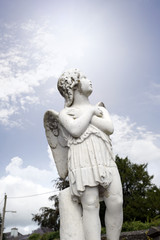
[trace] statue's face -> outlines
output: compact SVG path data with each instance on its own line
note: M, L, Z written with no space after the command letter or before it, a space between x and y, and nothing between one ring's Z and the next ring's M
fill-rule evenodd
M85 78L87 77L83 75L82 77L81 75L80 82L80 89L81 93L82 93L87 96L88 96L92 93L93 89L92 91L92 85L91 81L87 78Z

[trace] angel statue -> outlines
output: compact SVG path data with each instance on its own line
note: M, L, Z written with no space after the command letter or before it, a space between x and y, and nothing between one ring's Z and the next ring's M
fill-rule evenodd
M65 108L59 113L53 110L47 111L44 116L44 125L48 142L51 148L52 152L60 177L64 178L68 176L70 187L60 192L59 198L60 218L60 236L61 240L101 240L101 227L99 215L99 201L104 200L106 207L105 217L106 231L107 240L118 240L120 235L123 218L123 214L122 205L123 201L121 181L112 150L111 141L109 136L113 133L113 125L109 113L102 102L95 105L91 105L88 99L92 92L92 85L91 81L87 79L85 75L77 69L70 69L62 74L59 79L57 84L59 92L65 98Z

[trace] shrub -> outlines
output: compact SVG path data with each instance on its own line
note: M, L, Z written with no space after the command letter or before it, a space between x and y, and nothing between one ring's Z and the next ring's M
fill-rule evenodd
M151 228L152 226L156 226L155 227L160 225L160 215L158 215L158 216L154 218L149 221L149 219L144 223L140 221L124 222L122 228L122 232L135 231L141 230L145 230ZM102 229L102 234L105 234L106 230L103 226Z
M39 233L34 233L29 236L29 240L40 240L41 236Z
M153 226L159 226L160 224L160 218L159 218L160 216L159 216L155 217L156 218L150 220L150 222L148 219L148 221L144 223L140 221L124 222L122 227L122 231L135 231L148 229Z
M42 235L41 240L52 240L60 238L59 237L59 233L57 230L56 232L52 232L46 233Z

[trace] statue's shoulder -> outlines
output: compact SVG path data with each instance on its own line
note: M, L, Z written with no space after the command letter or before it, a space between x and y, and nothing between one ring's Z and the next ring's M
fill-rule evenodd
M78 108L70 107L66 107L60 111L59 116L60 122L62 118L68 117L75 118L73 119L77 118L78 114L79 116L80 109Z

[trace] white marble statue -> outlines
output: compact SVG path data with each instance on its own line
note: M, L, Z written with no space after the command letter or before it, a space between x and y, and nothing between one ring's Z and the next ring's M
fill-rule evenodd
M58 89L65 100L65 107L60 113L50 110L45 113L44 120L44 124L49 145L50 145L57 168L60 177L64 178L68 175L70 187L64 190L60 193L60 234L61 240L101 240L101 227L99 215L99 201L104 200L106 207L105 219L107 240L118 240L120 235L123 218L122 203L123 202L121 181L112 151L111 141L109 137L113 132L113 125L109 114L103 103L99 103L96 105L91 105L88 98L92 92L92 83L77 69L72 69L63 73L58 80Z

